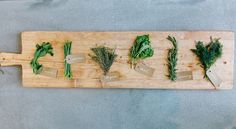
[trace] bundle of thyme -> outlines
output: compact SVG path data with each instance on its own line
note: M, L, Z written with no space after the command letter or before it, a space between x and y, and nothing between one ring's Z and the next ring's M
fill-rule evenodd
M115 53L115 49L110 48L108 47L102 46L98 46L94 48L91 48L92 52L93 50L94 55L89 55L92 59L93 60L97 63L98 63L100 67L103 71L103 74L106 75L107 75L108 71L109 73L110 68L115 60L117 56Z
M131 47L129 57L130 55L130 59L131 67L134 68L134 66L137 62L139 60L144 59L150 57L152 57L154 53L154 51L150 44L149 35L144 35L140 36L137 36L137 37L133 46Z
M52 45L48 42L43 42L41 45L37 44L36 46L36 50L34 54L34 58L32 59L30 63L32 68L33 68L33 73L38 74L40 74L42 72L42 68L43 68L42 64L39 64L38 59L41 57L46 56L44 55L48 54L52 56L54 55L53 53L53 49Z
M66 59L64 62L65 68L64 72L64 76L68 78L72 78L73 77L71 69L71 65L66 62ZM66 41L64 45L64 58L66 58L66 56L71 54L71 47L72 41Z
M219 42L220 38L215 38L214 40L211 36L210 38L210 43L206 45L202 44L204 43L200 41L197 42L195 46L196 46L196 49L191 49L193 53L194 53L198 56L201 63L201 65L204 69L205 71L205 77L206 75L206 71L215 63L217 59L221 57L222 53L222 51L223 45Z
M178 78L177 77L176 71L177 71L176 67L178 58L177 57L177 53L178 55L177 50L178 52L177 42L175 38L175 37L168 36L167 39L172 43L173 47L174 48L170 48L168 51L168 58L167 56L168 64L168 70L169 74L168 76L170 80L174 81Z

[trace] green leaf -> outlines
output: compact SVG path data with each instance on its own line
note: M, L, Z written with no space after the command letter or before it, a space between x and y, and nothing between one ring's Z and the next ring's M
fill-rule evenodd
M132 66L136 64L138 60L145 59L149 57L152 57L154 53L154 51L150 44L149 37L149 35L144 35L140 36L137 36L134 44L131 48L130 50L130 54L129 54L131 62L132 68L134 67Z
M41 43L41 45L37 44L36 46L36 50L34 54L34 58L32 59L30 63L32 68L33 68L33 73L35 74L39 74L42 72L42 68L43 66L42 65L38 63L38 59L41 57L46 56L44 55L48 54L52 56L53 56L53 49L50 43L48 42L45 42Z

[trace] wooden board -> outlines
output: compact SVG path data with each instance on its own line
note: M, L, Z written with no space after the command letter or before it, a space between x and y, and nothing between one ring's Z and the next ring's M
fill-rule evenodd
M66 79L64 76L64 66L63 59L64 61L63 49L64 41L69 40L73 41L72 48L72 54L85 53L87 57L86 63L73 64L72 67L74 78L79 78L79 88L141 88L164 89L214 89L214 86L210 82L203 78L203 71L199 64L198 58L189 50L195 47L195 41L202 40L200 41L209 42L209 37L212 36L216 38L221 38L221 42L223 45L223 56L216 62L214 67L218 69L217 71L223 81L221 89L230 89L233 87L234 63L234 33L227 31L159 31L127 32L53 32L55 31L47 32L39 31L35 32L24 32L21 34L22 42L22 51L20 54L8 53L1 53L0 56L1 66L18 65L22 65L22 82L24 87L45 87L70 88L75 87L74 80ZM153 77L147 77L131 69L129 64L127 64L128 58L128 53L131 46L132 46L137 35L142 35L145 34L150 34L150 39L155 50L154 56L146 60L145 59L146 64L156 69ZM89 49L97 44L105 44L111 47L116 47L116 52L119 56L110 71L120 71L123 76L122 81L110 82L102 85L99 79L102 74L102 72L97 64L91 60L87 54L92 52ZM194 80L172 82L165 76L168 74L166 65L167 49L171 47L171 43L166 38L168 35L175 36L179 43L178 66L177 64L178 71L186 71L190 70L196 73ZM43 64L46 67L53 67L59 69L58 78L52 78L33 74L32 69L29 63L32 58L35 51L35 45L42 42L50 42L53 46L55 55L52 57L48 55L44 57L40 58L39 62Z

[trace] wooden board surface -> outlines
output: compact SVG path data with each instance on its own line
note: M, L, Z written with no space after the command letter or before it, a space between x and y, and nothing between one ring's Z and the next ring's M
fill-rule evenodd
M195 47L195 41L202 40L200 41L209 42L209 37L220 38L223 45L223 56L215 63L214 67L218 69L217 74L221 77L223 81L221 89L230 89L233 87L234 61L234 33L227 31L165 31L154 31L132 32L56 32L52 31L46 32L39 31L33 32L24 32L21 34L22 42L22 51L20 54L8 53L0 53L0 58L1 66L18 65L22 65L22 82L24 87L45 87L70 88L74 87L87 88L140 88L163 89L214 89L214 86L210 82L203 78L203 69L200 67L198 58L189 50ZM155 50L154 56L145 60L146 64L156 69L153 77L147 77L131 69L129 64L127 64L128 58L128 53L131 46L132 46L137 35L142 35L144 34L149 34L150 36L151 43ZM87 54L91 53L90 48L94 47L97 44L105 44L111 47L116 47L116 53L119 55L110 71L120 71L123 76L122 80L114 82L110 82L102 85L99 79L102 74L102 72L97 64L91 60ZM168 72L166 59L167 55L167 49L171 47L171 43L166 38L168 35L175 36L179 43L178 66L177 64L178 71L184 71L189 70L194 71L195 80L171 82L166 76ZM33 74L32 69L29 63L32 58L35 51L35 45L42 42L50 42L53 46L55 55L52 57L48 55L43 57L38 61L44 65L42 66L58 68L59 72L57 78L52 78ZM74 85L75 80L66 79L64 76L64 61L63 45L66 40L72 40L72 54L85 53L87 58L86 63L73 64L72 67L74 78L79 78L79 86Z

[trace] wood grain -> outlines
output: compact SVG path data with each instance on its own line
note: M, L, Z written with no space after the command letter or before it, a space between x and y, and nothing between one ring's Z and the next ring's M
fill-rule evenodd
M219 74L223 81L221 89L230 89L233 87L234 63L234 33L229 31L154 31L132 32L63 32L47 31L49 32L41 31L31 31L21 33L22 43L22 51L20 54L10 53L0 53L0 60L1 66L18 65L22 65L22 82L24 87L67 88L78 87L83 88L141 88L164 89L214 89L214 86L210 82L203 78L203 69L200 67L198 59L189 49L195 48L195 41L202 40L200 41L209 42L209 37L221 38L221 42L223 45L223 56L219 59L217 61L214 66L218 69L217 74ZM142 35L144 34L149 34L150 36L151 43L155 50L155 53L153 57L145 60L146 64L156 69L153 77L147 77L134 71L127 63L128 61L128 55L129 49L132 45L137 35ZM87 55L91 53L90 48L96 45L105 44L111 47L116 47L116 52L119 56L110 71L120 71L122 75L122 80L114 82L109 82L105 84L102 84L99 79L101 77L102 73L98 65L91 60ZM194 71L195 80L170 82L166 76L168 74L166 65L167 49L171 47L171 43L166 38L168 35L175 36L179 43L178 66L177 64L178 71ZM47 56L40 58L39 62L48 67L53 67L59 69L58 78L53 78L47 77L40 75L34 75L31 67L29 63L32 58L35 51L35 45L42 42L50 42L53 46L55 55L52 57L47 55ZM72 68L74 79L66 79L64 76L64 64L63 45L66 40L72 40L72 54L85 53L87 59L85 63L72 64ZM75 79L79 79L78 86L75 86Z

